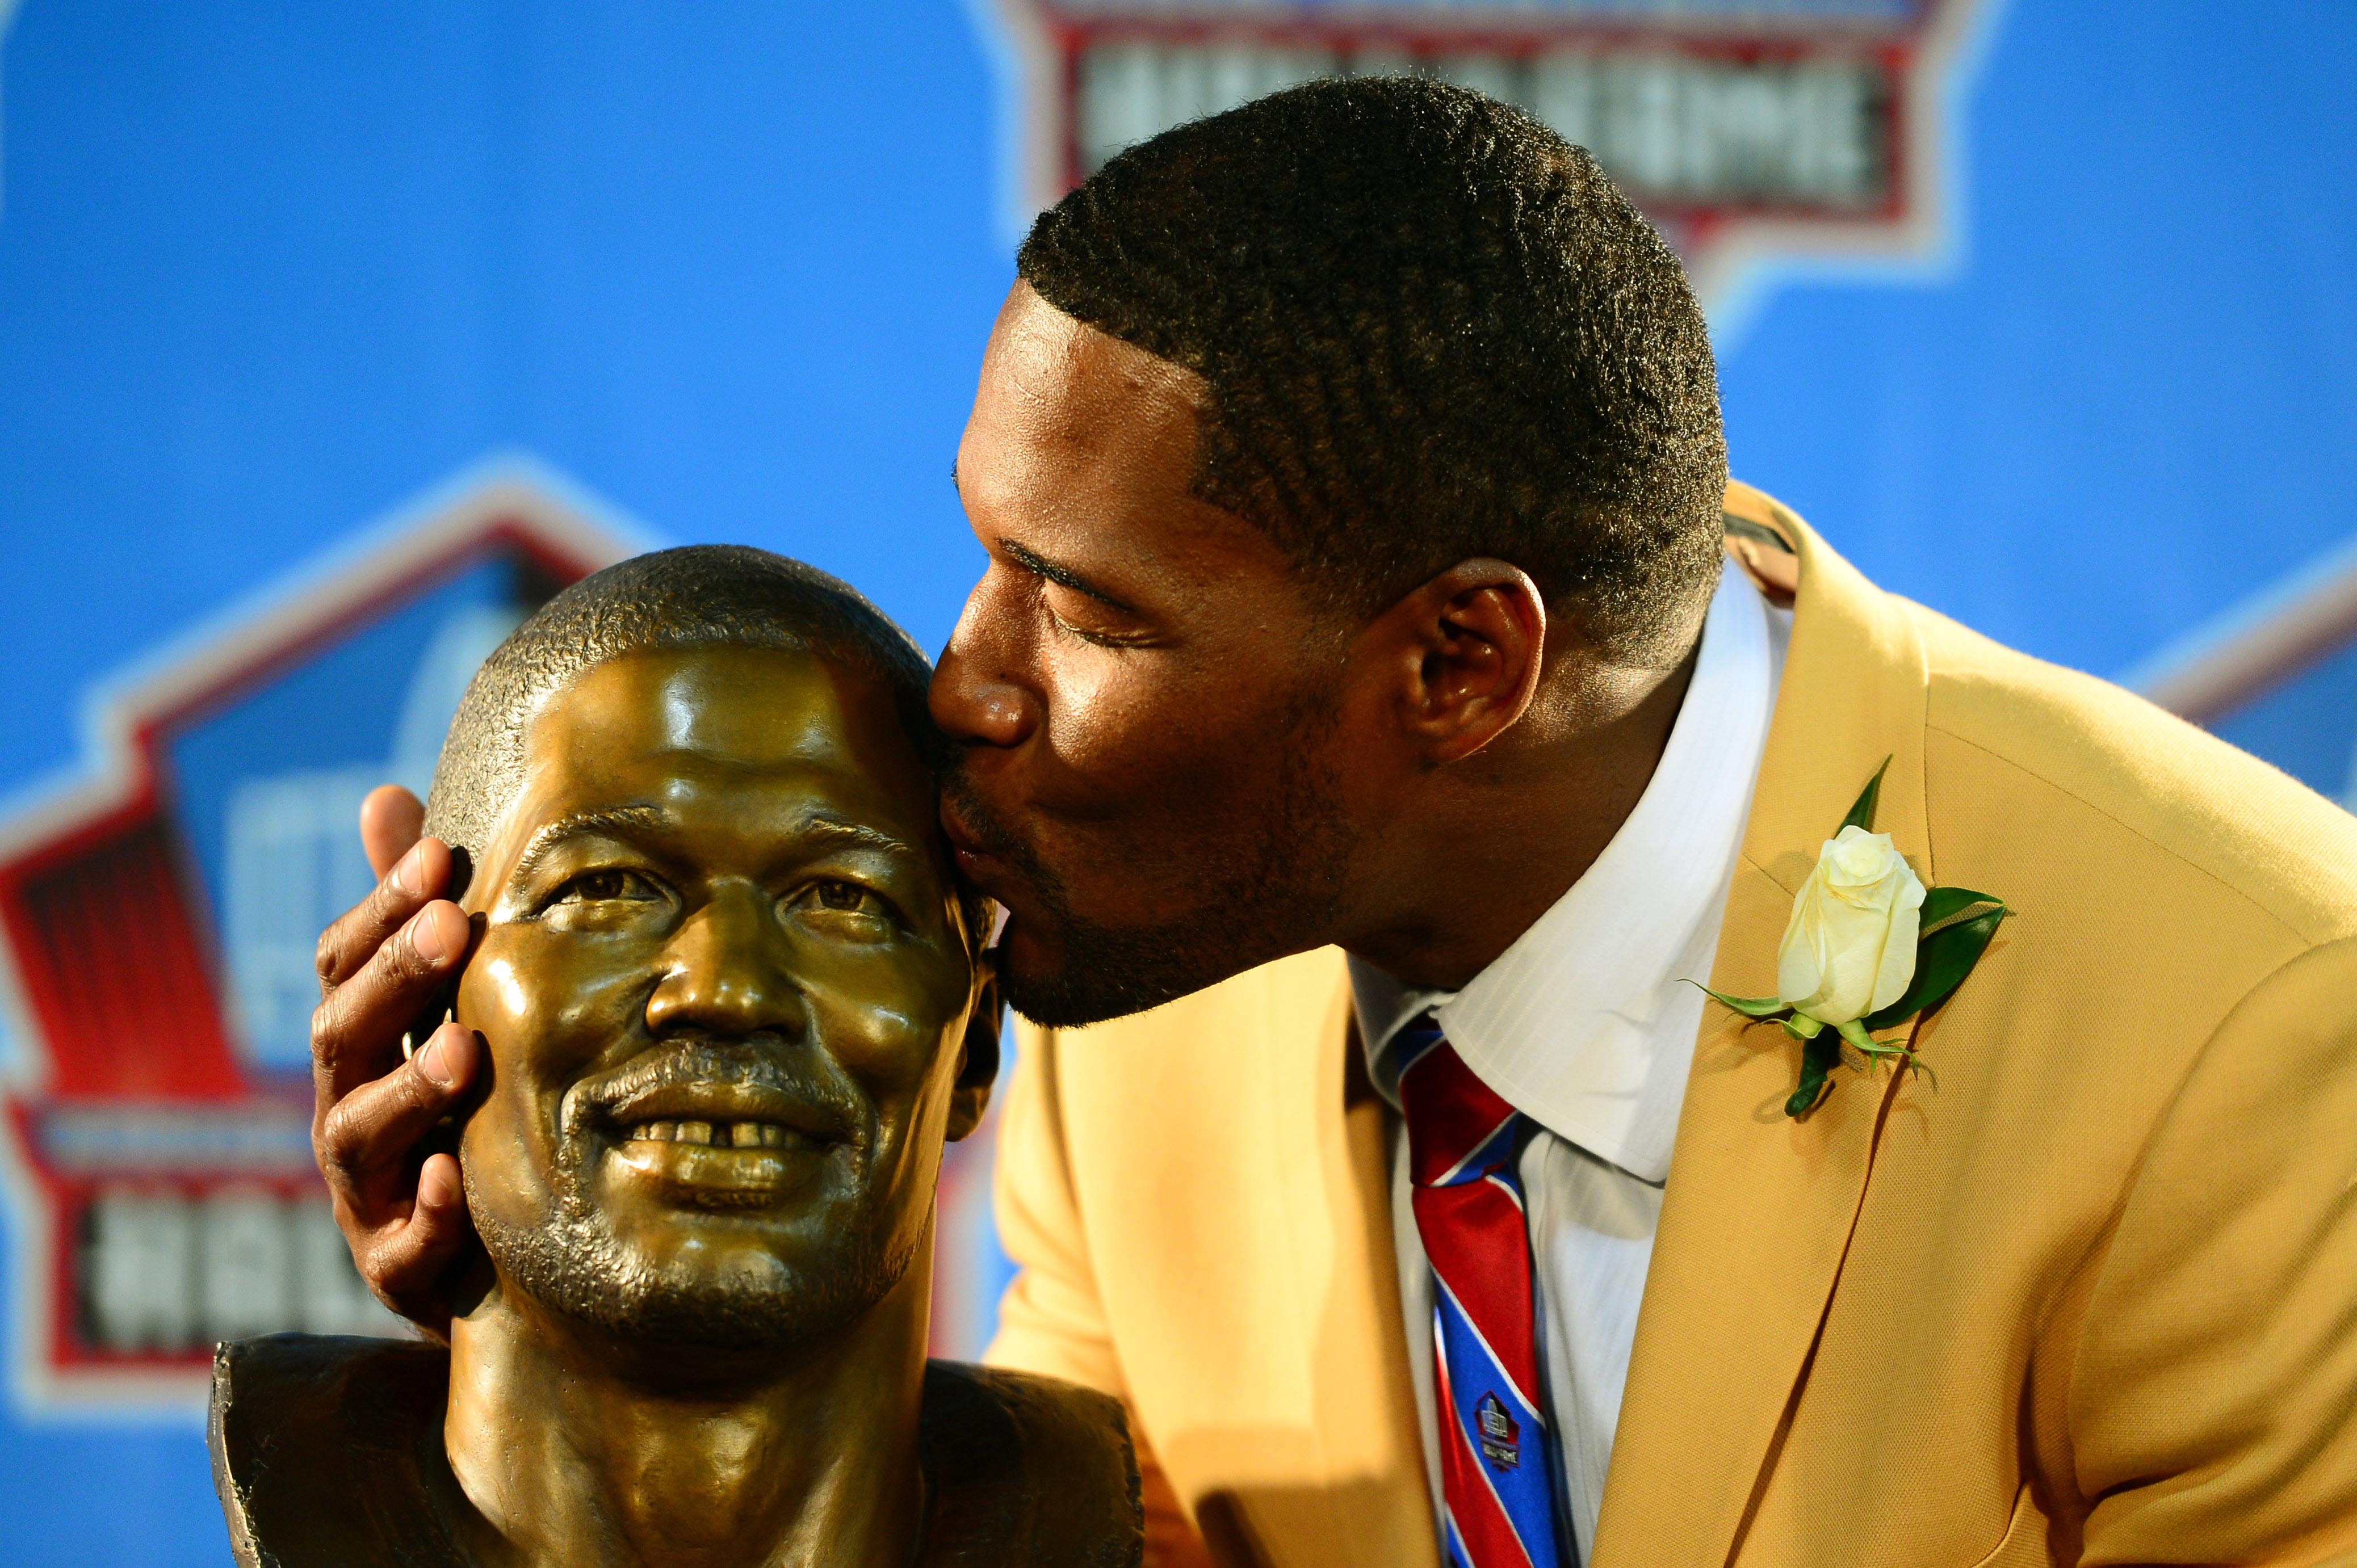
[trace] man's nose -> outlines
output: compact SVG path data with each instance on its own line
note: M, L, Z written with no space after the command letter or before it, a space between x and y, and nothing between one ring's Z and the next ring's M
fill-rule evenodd
M1038 729L1043 709L1036 689L1022 680L1016 657L1028 640L1019 634L1019 608L1008 600L1006 575L994 566L974 586L936 667L930 689L929 706L935 723L953 740L1009 748L1019 746Z
M787 938L768 892L748 883L725 886L683 924L663 952L662 974L647 1005L647 1026L657 1034L693 1028L731 1037L770 1031L798 1037L807 1026L807 1004L802 989L787 969Z

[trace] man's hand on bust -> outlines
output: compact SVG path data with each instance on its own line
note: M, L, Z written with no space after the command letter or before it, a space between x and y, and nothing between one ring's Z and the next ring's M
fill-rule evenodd
M385 785L370 793L361 811L361 832L379 886L324 932L317 952L323 1000L313 1015L314 1151L359 1272L374 1294L393 1310L436 1334L447 1333L451 1311L440 1282L471 1235L456 1157L445 1152L417 1161L418 1145L467 1090L475 1071L476 1044L472 1033L453 1022L443 1023L407 1062L402 1058L402 1036L457 972L468 945L468 921L446 897L453 857L439 840L420 837L424 808L406 789Z

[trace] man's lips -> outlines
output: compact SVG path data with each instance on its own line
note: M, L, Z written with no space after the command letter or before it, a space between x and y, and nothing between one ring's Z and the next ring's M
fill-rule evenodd
M950 841L953 849L962 854L987 854L987 849L980 837L967 822L954 800L944 795L939 806L939 818L945 835Z
M981 886L985 893L995 893L989 873L1005 868L1007 857L975 831L960 812L954 801L945 797L941 803L940 821L961 871Z

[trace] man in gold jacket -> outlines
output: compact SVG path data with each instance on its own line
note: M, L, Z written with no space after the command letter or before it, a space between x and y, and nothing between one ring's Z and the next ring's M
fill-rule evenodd
M1787 653L1708 972L1711 990L1746 998L1777 993L1779 940L1820 847L1887 757L1877 821L1924 882L1990 892L2017 911L1959 990L1913 1032L1921 1074L1846 1069L1813 1112L1787 1116L1801 1052L1792 1037L1714 1004L1705 1011L1681 1104L1598 1520L1562 1556L1595 1565L2357 1563L2357 822L2286 777L2112 686L2014 654L1869 584L1785 508L1738 484L1724 499L1729 551L1791 618ZM1432 1350L1404 1332L1393 1179L1399 1116L1371 1082L1342 951L1322 946L1092 1027L1023 1029L998 1146L998 1223L1018 1269L989 1359L1119 1393L1153 1459L1159 1561L1415 1568L1442 1561L1427 1390L1421 1437L1414 1369ZM1011 370L1038 303L1017 292L994 341L960 467L970 517L1015 575L1082 558L993 477L996 454L1028 440L1045 379ZM976 611L994 603L987 576L937 674L934 708L954 734L1019 748L992 715L1025 658ZM985 884L1008 897L1017 1007L1052 1019L1060 997L1024 994L1026 886L987 822L1015 791L975 757L961 789ZM1025 278L1064 310L1150 349L1161 339L1060 265L1078 246L1050 231L1026 252ZM1484 896L1478 805L1437 869L1469 921ZM1118 638L1130 622L1104 607L1047 578L1055 615ZM1097 966L1151 972L1157 955L1099 945ZM1076 471L1061 474L1069 506L1109 518ZM1340 916L1329 928L1356 952L1381 951ZM1316 862L1318 833L1299 824L1296 860Z
M1582 152L1477 93L1405 77L1306 85L1166 134L1116 156L1036 224L988 347L955 478L987 566L934 673L931 711L950 743L942 821L963 873L1008 911L996 961L1025 1029L1000 1139L1000 1226L1019 1267L992 1358L1125 1399L1145 1466L1154 1561L1296 1568L2357 1563L2357 822L2283 776L2101 682L2037 664L1874 588L1783 507L1728 480L1707 332L1674 258ZM431 1325L468 1227L448 1156L413 1152L479 1071L479 1047L447 1026L403 1066L396 1041L468 949L444 851L389 792L363 825L386 881L322 940L316 1147L361 1272L388 1301ZM1915 949L1914 885L1986 893L2012 910L1951 996L1863 1032L1859 998L1808 1015L1907 1063L1849 1049L1815 1098L1796 1036L1703 997L1789 999L1861 963L1878 1009ZM1850 804L1879 769L1876 886L1824 928L1867 933L1781 962L1789 918Z
M2000 892L2019 914L1915 1041L1929 1075L1846 1079L1805 1121L1782 1114L1800 1053L1784 1033L1712 1009L1684 1097L1592 1564L2357 1563L2357 822L2285 776L2103 682L2025 659L1870 584L1788 510L1742 485L1728 488L1728 514L1771 527L1794 553L1744 552L1796 585L1791 651L1709 983L1729 995L1774 993L1779 939L1820 843L1885 756L1878 822L1927 881ZM1226 1563L1415 1568L1437 1563L1393 1268L1383 1105L1366 1085L1340 953L1327 949L1276 961L1152 1011L1077 1031L1023 1029L999 1137L998 1219L1019 1273L988 1359L1121 1394L1172 1498ZM1200 1552L1168 1511L1156 1521L1163 1563Z

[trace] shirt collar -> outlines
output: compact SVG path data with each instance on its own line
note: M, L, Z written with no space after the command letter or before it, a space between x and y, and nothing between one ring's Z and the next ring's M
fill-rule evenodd
M1772 709L1783 639L1771 635L1770 612L1747 576L1727 562L1706 619L1694 673L1659 765L1637 805L1595 863L1531 928L1458 993L1414 989L1357 957L1350 960L1355 1009L1374 1085L1397 1107L1397 1066L1389 1047L1402 1027L1429 1008L1474 1075L1550 1131L1649 1182L1665 1178L1694 1041L1664 1050L1661 1021L1683 1002L1681 979L1706 980Z

